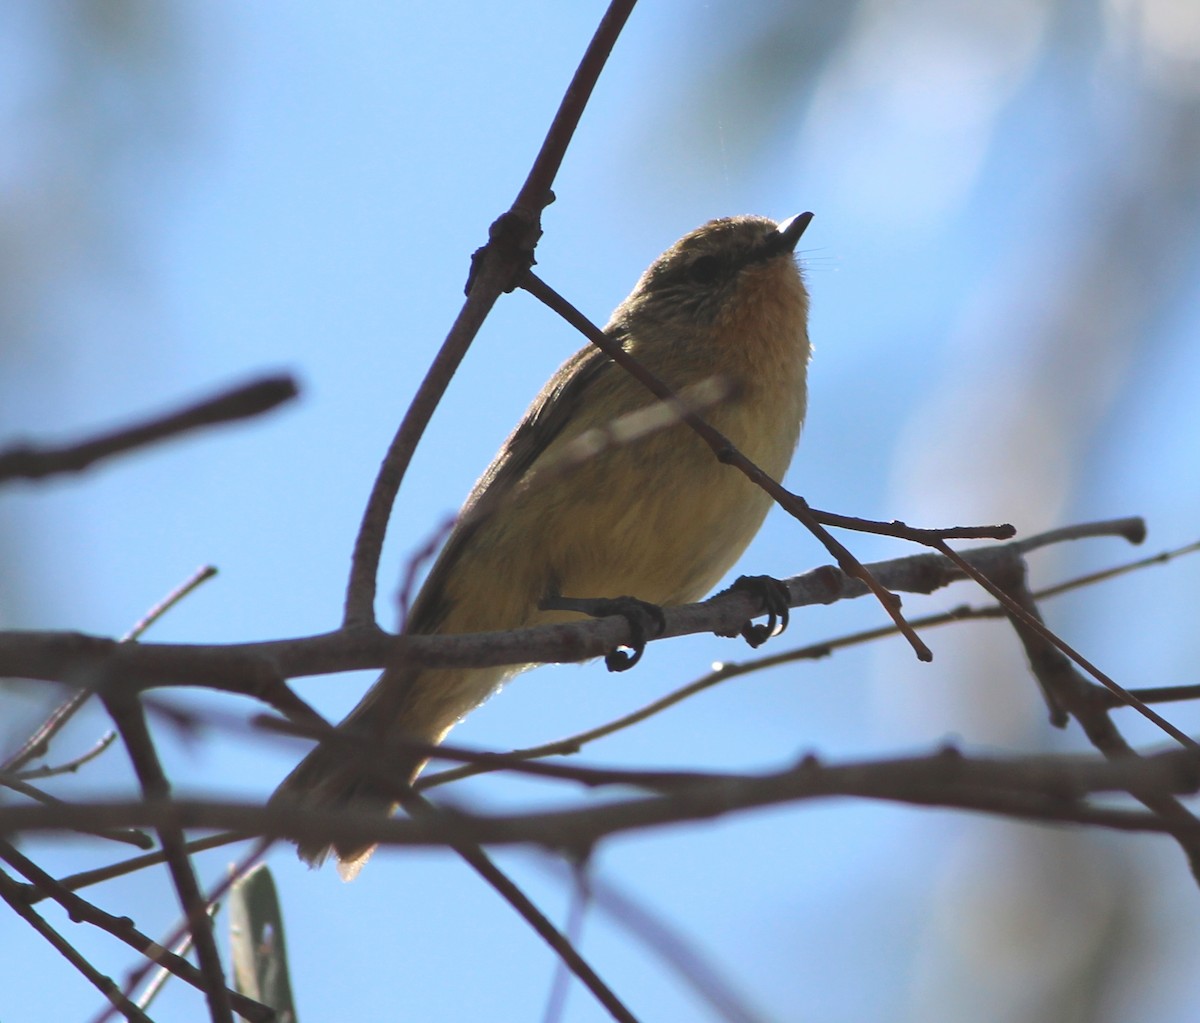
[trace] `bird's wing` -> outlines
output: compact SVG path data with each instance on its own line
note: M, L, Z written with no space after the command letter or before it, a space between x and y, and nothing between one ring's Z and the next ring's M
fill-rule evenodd
M406 631L422 634L434 630L447 611L445 584L460 556L492 512L473 514L486 493L511 494L550 445L570 427L580 409L584 393L610 372L620 371L606 354L594 346L589 345L573 355L547 383L468 496L460 513L459 520L425 582L409 616Z

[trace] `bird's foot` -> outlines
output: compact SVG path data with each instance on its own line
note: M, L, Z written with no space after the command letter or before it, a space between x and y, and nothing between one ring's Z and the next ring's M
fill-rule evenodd
M789 623L789 590L782 581L766 575L753 576L740 576L725 592L744 591L757 596L768 619L765 624L758 624L748 621L728 636L740 635L753 648L759 647L774 635L784 632Z
M556 595L543 598L539 605L540 610L557 610L578 612L594 618L621 616L628 622L631 636L630 642L608 652L605 656L606 667L613 672L625 671L633 667L640 659L644 651L647 640L661 635L665 629L665 618L660 606L628 596L612 598L575 598Z

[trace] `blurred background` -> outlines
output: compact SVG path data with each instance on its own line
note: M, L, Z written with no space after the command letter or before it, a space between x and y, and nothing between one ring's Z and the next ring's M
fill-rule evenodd
M515 194L604 5L600 3L253 3L9 0L0 12L0 440L66 441L175 405L264 370L297 372L304 396L281 412L110 462L81 477L7 487L0 497L0 626L120 634L202 562L221 570L146 638L210 643L301 635L337 625L353 536L378 460L460 304L469 255ZM1151 552L1191 542L1200 530L1200 229L1200 6L1192 0L866 0L843 3L667 0L634 11L567 156L538 251L539 273L600 322L656 254L715 215L816 213L801 252L813 298L810 416L788 483L822 509L931 526L1012 521L1023 534L1079 520L1146 515ZM843 803L777 809L605 843L592 862L594 876L679 936L765 1020L1192 1021L1200 1011L1200 898L1181 854L1166 840L1012 824L948 813ZM936 660L922 666L898 640L731 682L585 752L585 763L754 770L778 767L808 749L833 759L923 752L948 738L975 752L1083 749L1079 731L1053 732L1010 629L980 623L929 633ZM556 969L551 953L452 854L381 852L351 886L279 849L269 858L282 892L300 1019L538 1020ZM581 340L526 294L503 298L447 395L400 495L380 579L380 620L395 624L395 584L407 559L452 512L543 381ZM652 646L637 671L612 677L600 665L548 667L521 677L455 732L455 742L502 749L554 739L637 707L747 649L710 637ZM1197 563L1183 559L1046 605L1048 622L1125 686L1195 682ZM303 745L217 725L159 734L180 794L262 798L302 754ZM585 917L581 950L636 1013L647 1020L716 1018L708 1005L618 918L594 908ZM98 994L11 914L0 915L0 1015L9 1020L92 1018ZM102 906L165 936L179 913L161 870L87 891ZM739 567L785 577L828 560L804 530L775 513ZM571 902L570 876L539 853L509 850L496 857L561 926ZM560 790L493 777L446 793L462 805L494 811L564 803ZM798 613L776 651L883 621L874 603ZM1135 556L1120 540L1091 540L1035 557L1035 584ZM1 692L0 753L10 752L61 694L14 683ZM117 748L53 791L70 799L134 791ZM29 840L23 847L57 875L120 857L95 842ZM330 716L347 711L372 678L364 674L303 681L300 692ZM47 910L101 970L121 980L137 957ZM172 705L235 722L258 709L247 702L172 691ZM173 981L154 1008L156 1020L195 1020L205 1011L196 993ZM56 741L54 761L82 753L105 728L93 710ZM913 614L982 598L965 586L906 602ZM863 561L909 553L893 540L847 537ZM572 989L565 1020L607 1018L587 993ZM219 881L236 850L201 857L202 881ZM1118 720L1141 745L1163 740L1126 713ZM1200 728L1195 710L1173 704L1168 716L1186 730Z

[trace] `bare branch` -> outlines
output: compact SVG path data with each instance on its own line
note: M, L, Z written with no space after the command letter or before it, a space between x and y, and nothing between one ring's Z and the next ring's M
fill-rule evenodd
M208 930L211 934L215 907L236 881L260 860L272 843L271 839L259 839L237 865L228 870L211 891L200 898L204 906ZM187 915L162 944L174 947L180 947L189 936L195 944L195 931ZM148 962L131 972L126 984L126 992L133 992L143 983L153 967L153 963ZM162 861L171 866L173 851L164 850ZM196 850L197 843L186 843L184 848L189 855ZM259 1007L258 1013L261 1017L261 1004L250 998L250 1003ZM274 1014L270 1013L267 1019L274 1019ZM67 889L68 885L64 880L61 884ZM105 1023L102 1018L95 1023Z
M77 756L60 764L47 765L19 772L15 776L23 781L29 781L71 773L75 773L80 768L105 752L117 738L115 730L109 730L89 749Z
M385 456L367 504L355 543L342 623L346 628L373 628L378 565L392 508L411 458L443 394L484 321L502 292L511 291L519 274L529 267L541 231L540 212L554 199L550 188L591 93L636 0L612 0L577 68L529 174L510 210L491 224L488 243L475 254L465 302L419 388Z
M1109 715L1108 694L1082 676L1071 661L1078 663L1101 681L1110 692L1154 721L1160 717L1121 687L1096 670L1042 624L1041 616L1027 586L1024 562L1009 566L1002 573L987 576L988 589L1001 589L1005 596L1005 609L1026 651L1031 670L1045 693L1053 714L1069 715L1078 721L1092 744L1113 762L1124 764L1139 762L1140 756L1117 730ZM1126 790L1164 820L1187 856L1195 879L1200 883L1200 823L1182 803L1156 786L1142 787L1135 785ZM1200 745L1170 725L1170 734L1183 736L1185 749L1200 750ZM1019 614L1010 609L1014 604Z
M770 805L849 796L914 805L967 809L1017 819L1082 824L1126 831L1200 835L1200 822L1165 822L1157 814L1089 805L1084 798L1099 792L1191 793L1200 788L1200 763L1190 751L1178 750L1110 761L1095 756L967 757L949 748L928 756L825 765L810 757L782 771L756 775L714 775L670 792L570 810L505 816L475 815L456 810L435 820L380 819L373 815L229 802L142 800L111 803L0 807L0 834L74 830L101 822L109 825L219 829L312 842L409 846L442 846L464 841L490 845L522 844L569 850L586 849L608 836L623 832L705 819Z
M19 885L6 875L0 872L0 896L16 914L24 919L46 940L113 1005L116 1010L133 1023L154 1023L139 1008L126 998L113 981L99 971L21 898Z
M101 867L77 873L60 878L58 883L65 889L74 891L166 863L166 855L160 850ZM189 855L238 842L251 840L253 835L236 832L225 832L190 841L185 845ZM36 903L41 897L35 889L27 888L25 895L30 904Z
M73 717L93 694L91 689L83 686L56 708L42 725L38 727L17 752L0 766L0 772L15 772L26 763L47 753L50 741ZM186 581L170 593L156 605L120 640L124 643L135 641L166 613L208 579L215 577L217 570L211 566L202 566ZM65 766L60 770L73 770L92 756L100 755L116 735L111 732L82 758Z
M0 452L0 481L16 478L38 479L55 474L81 471L100 460L198 429L260 415L295 397L299 391L292 376L278 375L239 385L183 409L70 446L40 448L27 444L14 445Z
M169 593L157 604L148 611L122 638L122 642L131 642L139 639L161 618L204 583L218 575L217 567L203 564L188 579Z
M630 1023L637 1023L636 1018L580 954L567 937L561 933L513 881L495 865L479 845L468 840L456 839L447 844L495 890L499 893L552 949L561 961L592 993L614 1019ZM414 820L430 822L436 826L446 815L445 811L411 791L402 796L405 808Z
M612 883L589 877L586 891L592 901L666 963L701 997L725 1019L734 1023L759 1023L766 1018L758 1013L721 973L716 964L708 959L686 934L670 927L626 895L618 891Z
M160 944L138 930L130 918L113 916L64 887L9 843L0 841L0 856L28 879L33 888L62 906L73 921L88 923L108 933L181 979L203 991L204 978L196 967L185 959L169 951ZM256 1002L230 990L229 996L237 1011L248 1020L267 1022L271 1016Z
M191 685L258 698L293 720L322 720L285 686L282 679L385 666L404 659L430 667L469 666L579 661L597 657L632 639L626 619L612 617L499 632L437 636L394 636L375 628L345 630L302 638L230 645L121 644L109 639L68 632L0 632L0 675L77 683L101 672L133 688ZM665 609L664 638L707 632L728 632L759 612L753 596L734 590L697 604ZM930 552L869 565L870 574L889 590L927 594L968 576L956 562ZM868 594L867 585L829 565L786 580L790 607L827 604ZM985 573L1047 542L1043 535L971 549L957 556L967 565ZM1084 536L1126 535L1129 519L1087 525Z
M1033 632L1043 643L1055 647L1056 651L1078 665L1126 704L1132 707L1185 747L1200 750L1200 744L1139 700L1043 624L1035 609L1031 611L994 582L986 572L970 563L943 543L939 542L934 546L1001 602L1019 632ZM1059 724L1054 718L1055 708L1051 706L1052 722ZM1023 580L1024 568L1022 562L1020 570Z
M145 987L137 998L137 1005L144 1010L148 1010L174 974L164 966L157 970L151 980ZM183 938L172 946L171 951L174 955L186 960L195 944L189 931ZM215 920L217 906L209 906L209 916ZM97 1023L107 1023L106 1019L102 1017Z
M153 840L143 832L135 829L96 828L87 832L96 837L131 845L144 849L152 848L154 844ZM0 772L0 785L40 803L47 804L62 803L60 799L45 792L20 777Z
M234 1023L227 987L207 908L186 849L182 828L167 823L157 828L171 877L193 938L203 978L206 998L213 1023ZM144 711L136 694L114 690L101 690L101 698L123 740L147 801L161 801L170 798L170 784L164 772L146 722Z

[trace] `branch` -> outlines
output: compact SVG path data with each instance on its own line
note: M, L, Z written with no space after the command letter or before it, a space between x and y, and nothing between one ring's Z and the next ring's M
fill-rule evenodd
M9 843L0 841L0 856L27 878L35 890L61 905L73 921L88 923L108 933L194 987L203 990L205 981L199 970L184 958L173 953L137 929L131 918L113 916L64 887ZM228 997L241 1016L254 1023L269 1023L271 1014L255 1001L231 990Z
M73 830L97 824L175 828L215 828L295 841L423 847L445 846L464 841L490 845L534 845L557 850L587 848L616 833L713 818L760 807L836 797L855 797L931 807L959 808L1030 821L1083 824L1125 831L1200 835L1200 821L1176 826L1144 812L1093 806L1084 801L1086 796L1106 792L1194 793L1200 786L1200 763L1190 751L1178 750L1112 761L1093 756L968 757L950 748L931 755L824 766L811 756L782 771L755 775L710 775L665 794L634 798L571 810L512 815L443 814L436 820L378 819L374 815L226 802L149 800L111 803L0 807L0 834Z
M85 752L60 764L46 765L14 773L16 778L25 782L77 772L82 767L104 753L116 739L116 732L110 729ZM0 767L0 779L6 771Z
M81 687L53 711L45 722L35 730L18 751L0 765L0 772L15 772L31 760L44 756L48 751L50 741L73 717L91 697L93 691L87 687ZM213 566L201 566L190 578L160 601L120 640L124 643L136 641L159 619L202 584L216 575L217 571ZM110 731L90 755L99 755L116 736ZM74 770L83 759L64 766L61 770Z
M614 1019L629 1023L637 1023L636 1018L582 956L567 937L561 933L515 883L494 864L481 847L470 841L457 840L447 844L496 891L501 895L550 947L563 963L592 993ZM430 803L415 793L409 792L403 799L405 809L414 820L430 822L435 825L447 815L447 811Z
M895 625L886 625L850 633L744 661L719 662L710 672L637 709L605 723L550 742L511 751L508 756L522 761L574 754L595 741L638 724L706 690L741 676L786 664L829 657L836 651L899 634ZM1036 600L1049 598L1135 568L1162 563L1179 554L1200 548L1199 543L1097 573L1091 573L1038 589L1033 595ZM1007 616L1001 604L973 606L963 604L948 611L912 618L909 623L920 631L968 620L999 619ZM465 763L455 767L433 772L424 771L414 784L419 791L496 770L495 766L479 763ZM1145 703L1170 702L1200 699L1200 685L1131 689L1130 693ZM1127 705L1112 694L1107 694L1110 707Z
M0 772L0 786L10 789L35 801L46 804L54 804L63 801L47 793L20 777ZM142 849L154 848L154 841L143 832L136 830L99 828L88 832L92 836L135 846Z
M226 895L236 881L261 859L271 844L271 840L259 839L238 864L231 866L210 892L201 895L200 900L204 907L208 934L212 933L213 918L220 899ZM186 947L188 937L195 944L196 932L187 914L183 920L162 944L174 947ZM131 993L143 983L152 970L153 963L148 962L131 972L126 981L125 990ZM163 849L162 860L170 867L175 850ZM143 995L141 1001L154 997L152 990L156 984L154 979ZM257 1007L256 1014L261 1018L262 1004L253 999L248 999L250 1004ZM189 855L195 851L196 843L185 843L184 852ZM72 890L65 878L60 883L64 889ZM276 1018L272 1009L266 1017L268 1021ZM106 1023L107 1016L99 1018L95 1023ZM162 980L157 978L157 985L161 987Z
M24 919L61 954L131 1023L153 1023L146 1014L129 1000L112 980L99 971L21 898L20 889L7 875L0 873L0 898L12 908L16 914Z
M213 1023L234 1023L227 987L206 904L195 875L181 828L167 823L157 828L169 871L192 935L204 982L205 995ZM140 701L135 694L113 690L100 693L104 704L124 742L147 801L169 800L170 786L154 746Z
M1029 593L1024 583L1024 565L1020 562L1021 592L1016 599L994 582L978 566L973 566L943 543L937 543L937 548L963 570L965 574L977 582L1000 602L1020 634L1032 633L1056 652L1080 667L1126 704L1131 706L1186 748L1200 751L1200 744L1142 702L1044 625L1035 607L1031 609L1022 603L1022 598ZM1051 705L1052 722L1061 725L1057 719L1055 708Z
M1128 692L1092 667L1043 625L1040 614L1027 586L1025 566L1022 562L986 579L987 588L1001 591L1005 598L1005 609L1026 652L1031 670L1045 693L1052 715L1070 716L1076 719L1093 745L1114 763L1139 763L1140 756L1118 731L1110 717L1109 694L1119 697L1124 703L1133 705L1153 721L1162 719ZM1200 823L1179 801L1155 786L1144 788L1135 785L1126 790L1165 822L1188 858L1194 878L1200 883L1200 835L1196 830ZM1072 660L1084 666L1106 686L1108 692L1091 683L1078 672ZM1196 752L1200 746L1171 725L1171 735L1183 736L1185 749ZM1019 613L1012 611L1009 605L1014 605Z
M0 452L0 481L16 478L38 479L55 474L81 471L102 459L198 429L260 415L295 397L299 391L292 376L277 375L234 387L183 409L70 446L39 448L30 444L16 444Z
M63 888L72 891L125 876L167 862L167 856L160 850L60 878L58 882ZM186 849L189 855L250 839L253 835L231 832L226 832L187 842ZM41 894L31 886L26 886L23 893L31 905L41 900Z
M540 214L553 199L551 186L595 84L636 0L612 0L572 79L529 174L510 209L491 225L488 242L473 258L466 300L419 388L385 456L367 504L354 546L342 626L368 628L375 626L374 605L379 561L392 508L413 454L448 385L479 330L501 293L512 290L516 278L533 262L533 252L541 233Z
M766 1017L755 1011L722 975L716 964L709 960L686 932L677 931L609 883L590 877L586 881L586 894L594 905L607 913L613 923L625 929L676 972L679 977L713 1008L714 1012L729 1023L763 1023Z
M157 970L138 996L136 1004L146 1012L161 993L173 973L164 965ZM184 934L183 938L174 944L170 950L173 955L185 960L195 946L190 930ZM108 1023L109 1014L106 1010L94 1019L94 1023ZM215 905L209 907L210 918L215 919L219 907ZM127 997L131 995L130 985L126 984ZM274 1023L274 1015L268 1018L267 1023Z
M74 683L103 671L124 685L139 688L188 685L252 697L268 704L292 720L319 723L322 719L284 685L283 679L386 666L404 661L431 667L479 667L514 664L581 661L597 657L632 639L626 619L613 617L498 632L436 636L394 636L376 628L342 630L315 636L253 643L221 645L122 643L109 639L70 632L0 632L0 675ZM754 596L733 590L700 603L664 609L664 638L700 633L730 631L760 612ZM927 594L968 576L958 564L931 552L870 564L867 571L889 590ZM964 563L986 574L1045 544L1083 536L1128 536L1132 519L1117 519L969 550L958 556ZM829 565L786 580L790 608L827 604L868 594L867 585Z

